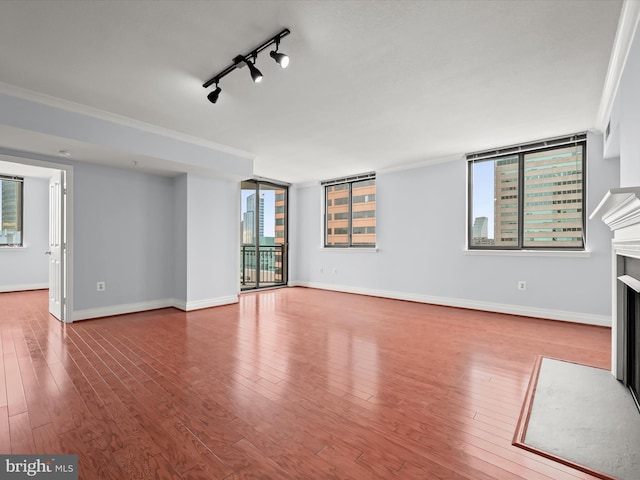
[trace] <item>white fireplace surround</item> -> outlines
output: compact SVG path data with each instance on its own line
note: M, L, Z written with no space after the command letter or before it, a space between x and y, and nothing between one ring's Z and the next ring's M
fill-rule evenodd
M621 319L618 313L621 308L621 293L622 285L631 283L632 289L639 279L627 278L624 271L624 257L640 259L640 187L625 187L612 189L607 193L591 215L589 219L601 218L604 223L610 227L614 235L612 242L612 352L611 368L612 374L621 380L623 375L621 363L622 349L619 332L621 328Z

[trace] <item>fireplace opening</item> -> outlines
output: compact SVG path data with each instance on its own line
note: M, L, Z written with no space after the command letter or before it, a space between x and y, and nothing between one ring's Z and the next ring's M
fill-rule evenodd
M629 256L618 256L617 258L617 273L622 275L617 277L618 281L617 286L618 304L616 345L617 359L617 371L616 376L629 390L640 413L640 258Z
M640 294L628 285L626 295L627 300L626 305L626 316L625 327L627 340L626 341L626 357L625 361L626 365L624 377L624 382L631 392L637 406L640 411L640 343Z

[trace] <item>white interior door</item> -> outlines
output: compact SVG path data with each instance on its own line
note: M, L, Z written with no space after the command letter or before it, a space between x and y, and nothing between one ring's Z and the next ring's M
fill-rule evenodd
M64 171L60 171L50 178L49 190L50 194L49 203L49 251L45 253L49 254L49 310L51 314L61 321L65 321L65 281L64 283L65 266L64 255L65 257L64 200L65 191L64 186Z

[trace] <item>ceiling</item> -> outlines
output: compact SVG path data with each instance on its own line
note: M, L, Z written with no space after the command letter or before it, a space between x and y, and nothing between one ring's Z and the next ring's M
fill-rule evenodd
M621 0L417 1L77 1L34 2L3 0L0 4L0 82L233 148L255 158L255 175L297 183L439 160L470 152L594 128L621 7ZM265 76L261 84L252 84L247 69L232 72L219 83L223 91L217 104L208 103L202 83L230 64L233 57L247 52L287 26L291 31L279 48L291 57L290 67L282 71L264 51L256 63ZM64 139L39 137L0 128L0 147L52 155L66 147ZM127 155L89 144L75 146L74 159L108 163Z

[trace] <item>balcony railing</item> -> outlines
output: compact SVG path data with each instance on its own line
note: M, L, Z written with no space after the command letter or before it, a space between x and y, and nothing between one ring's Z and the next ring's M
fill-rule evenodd
M250 288L258 286L267 286L284 284L284 245L260 245L259 250L259 258L257 258L255 245L250 244L241 246L241 288Z

